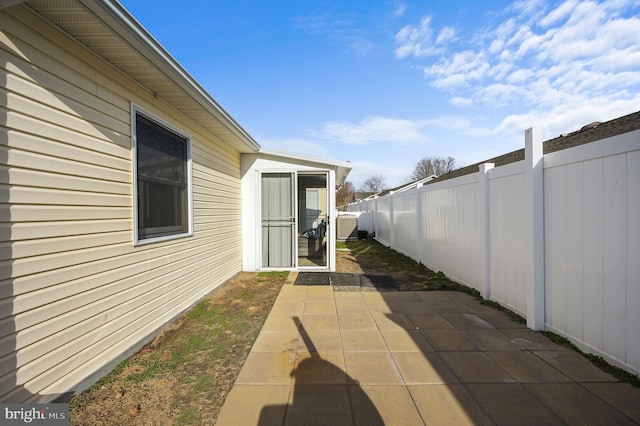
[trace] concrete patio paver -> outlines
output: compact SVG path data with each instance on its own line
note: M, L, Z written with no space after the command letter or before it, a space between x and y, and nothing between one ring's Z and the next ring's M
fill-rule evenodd
M406 385L433 384L459 383L458 378L446 364L438 353L432 352L427 353L413 352L392 352L392 356L397 366Z
M440 355L448 366L463 383L509 383L517 381L495 362L484 352L475 351L473 352L441 352Z
M511 376L521 383L558 383L567 382L571 380L558 370L528 351L507 351L503 352L486 352L487 355Z
M510 339L499 330L497 329L462 329L461 333L478 346L482 351L507 351L512 350L517 351L526 349L522 345Z
M602 371L585 358L512 321L504 314L482 305L467 294L452 292L334 292L330 286L296 286L287 283L282 289L218 417L217 425L342 425L502 424L640 424L640 391Z
M494 423L491 420L463 385L453 384L446 385L407 386L423 420L426 425L449 425L453 426L464 425L490 425Z
M340 324L340 330L357 329L373 329L377 330L376 324L372 317L369 313L338 313L338 320Z
M453 329L435 330L430 329L428 330L422 330L421 333L434 349L438 351L475 351L479 350L478 346L457 330Z
M348 378L348 382L351 384L390 385L398 385L403 383L401 376L389 352L344 352L346 371Z
M443 329L452 329L453 327L442 315L438 314L428 313L424 314L418 314L414 313L408 315L410 319L417 329L421 330L430 329L434 329L438 330Z
M611 408L607 403L577 383L564 383L560 384L533 384L525 385L525 388L533 394L543 403L550 408L563 420L569 424L578 424L611 425L632 424L631 420L623 414L616 410Z
M383 386L365 385L363 386L350 386L349 389L352 400L354 424L371 426L396 425L408 425L421 424L422 420L418 410L411 396L406 387L402 386Z
M387 352L388 350L387 346L379 329L344 329L340 330L343 348L344 352Z
M286 385L244 385L236 383L228 395L224 404L224 408L218 417L216 424L223 425L282 425L284 421L286 409L289 400L290 386ZM246 403L251 400L250 404Z
M352 425L352 412L348 389L346 385L310 385L301 384L296 386L291 395L288 403L286 409L285 425ZM269 425L266 422L260 424Z
M635 388L627 383L585 383L584 387L605 401L616 408L637 423L640 424L640 405L638 402L640 399L640 388Z
M251 352L248 356L236 380L236 384L279 384L290 385L295 358L294 354L286 352L281 353L275 352Z
M510 384L467 384L466 388L495 424L508 425L562 425L566 424L551 409L546 406L520 384L514 383Z
M616 382L615 378L609 374L597 368L588 360L577 353L572 351L533 351L534 354L559 370L572 379L578 382Z
M388 350L392 352L431 352L434 350L418 330L381 330L382 335L386 344Z
M327 352L322 353L306 352L302 352L297 354L297 356L294 367L296 383L303 384L341 384L346 385L347 381L347 377L345 372L344 359L340 352L333 353Z

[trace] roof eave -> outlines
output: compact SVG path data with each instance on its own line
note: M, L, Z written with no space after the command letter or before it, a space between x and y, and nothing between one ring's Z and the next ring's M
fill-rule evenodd
M245 147L242 152L255 152L259 150L260 146L222 107L171 55L120 3L114 0L78 0L86 9L100 19L119 37L131 46L143 57L174 83L194 101L225 124L228 129L232 132Z
M336 171L336 187L342 186L352 168L351 162L331 159L308 155L285 152L285 151L274 150L262 148L258 153L259 154L283 158L288 159L308 162L330 167Z

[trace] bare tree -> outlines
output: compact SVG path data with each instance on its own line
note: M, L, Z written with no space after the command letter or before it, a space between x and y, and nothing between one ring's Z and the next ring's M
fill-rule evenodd
M354 197L355 195L355 186L349 181L345 181L343 185L336 191L336 204L339 209L342 210L344 209L342 208L351 202L355 201Z
M412 175L412 180L414 181L434 175L439 176L448 173L454 169L455 163L455 159L451 157L443 158L445 157L426 157L419 161L416 165Z
M375 193L382 191L384 189L385 183L384 177L380 175L375 175L368 178L363 184L360 191L364 192Z

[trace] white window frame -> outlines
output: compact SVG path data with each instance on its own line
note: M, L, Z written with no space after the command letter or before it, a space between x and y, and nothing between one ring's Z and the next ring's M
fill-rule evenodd
M131 114L132 159L133 206L133 238L135 246L176 239L193 236L193 188L192 165L192 140L190 135L168 123L164 120L132 103ZM147 238L140 238L138 231L138 179L137 160L138 158L136 132L138 115L169 131L186 140L187 144L186 160L187 178L187 193L186 197L187 207L186 211L187 231L174 234Z

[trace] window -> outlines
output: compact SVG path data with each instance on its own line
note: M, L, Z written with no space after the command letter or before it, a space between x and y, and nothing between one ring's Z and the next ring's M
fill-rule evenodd
M189 138L135 111L134 170L135 209L134 222L136 242L144 242L176 236L191 235L191 201L190 142Z

